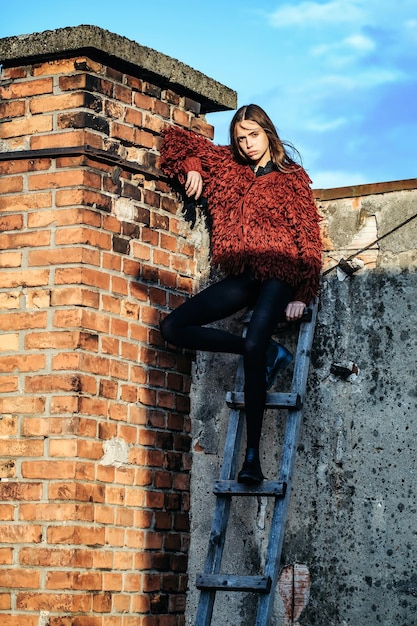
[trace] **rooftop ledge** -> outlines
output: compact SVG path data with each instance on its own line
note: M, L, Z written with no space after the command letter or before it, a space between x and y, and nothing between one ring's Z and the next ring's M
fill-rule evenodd
M80 25L24 35L14 36L0 39L0 62L5 68L28 63L66 57L76 54L86 54L91 58L105 63L120 70L125 69L133 74L157 79L158 84L162 84L167 87L177 88L179 92L189 96L201 103L203 113L237 109L237 93L231 89L177 60L127 38L92 25Z
M365 184L335 188L321 189L313 189L314 196L317 201L326 201L347 198L353 198L394 192L399 191L404 191L417 189L417 178L408 179L393 181Z

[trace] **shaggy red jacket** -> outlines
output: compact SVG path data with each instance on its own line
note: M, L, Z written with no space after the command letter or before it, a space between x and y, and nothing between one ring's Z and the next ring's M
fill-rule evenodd
M171 127L165 131L161 154L161 168L169 177L176 177L183 185L188 171L199 171L203 178L205 195L212 224L211 240L213 265L220 267L226 274L237 274L242 272L245 266L250 266L258 279L278 278L287 282L294 287L294 299L307 303L318 294L321 268L321 244L319 228L319 217L310 187L311 181L302 167L296 166L289 172L276 171L257 177L249 165L242 165L236 162L229 147L213 145L208 139L189 131Z

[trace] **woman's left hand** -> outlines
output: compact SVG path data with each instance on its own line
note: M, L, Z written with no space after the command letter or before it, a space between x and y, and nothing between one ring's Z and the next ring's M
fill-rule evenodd
M285 311L286 319L289 321L293 321L301 318L306 307L306 304L300 301L291 301L287 306Z

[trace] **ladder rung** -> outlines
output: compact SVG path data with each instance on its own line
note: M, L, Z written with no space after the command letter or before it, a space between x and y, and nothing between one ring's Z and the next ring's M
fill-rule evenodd
M299 394L295 393L267 393L266 398L265 408L272 409L287 409L292 408L299 409L301 406L301 399ZM239 409L243 409L245 405L244 402L244 392L229 391L226 395L226 402L229 408Z
M254 485L241 484L236 481L226 480L216 480L213 485L213 492L217 495L253 496L285 496L286 484L285 482L271 481L263 481Z
M243 576L224 574L197 574L196 587L203 590L215 590L238 591L245 591L259 593L269 593L271 586L271 578L268 576Z

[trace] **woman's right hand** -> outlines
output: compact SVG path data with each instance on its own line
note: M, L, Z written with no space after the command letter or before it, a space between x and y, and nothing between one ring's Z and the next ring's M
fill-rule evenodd
M194 196L196 200L200 197L202 192L203 186L203 182L201 174L197 171L188 171L185 186L185 191L188 198Z
M287 305L285 313L287 321L293 321L297 320L301 318L304 312L306 305L304 302L298 301L292 301Z

